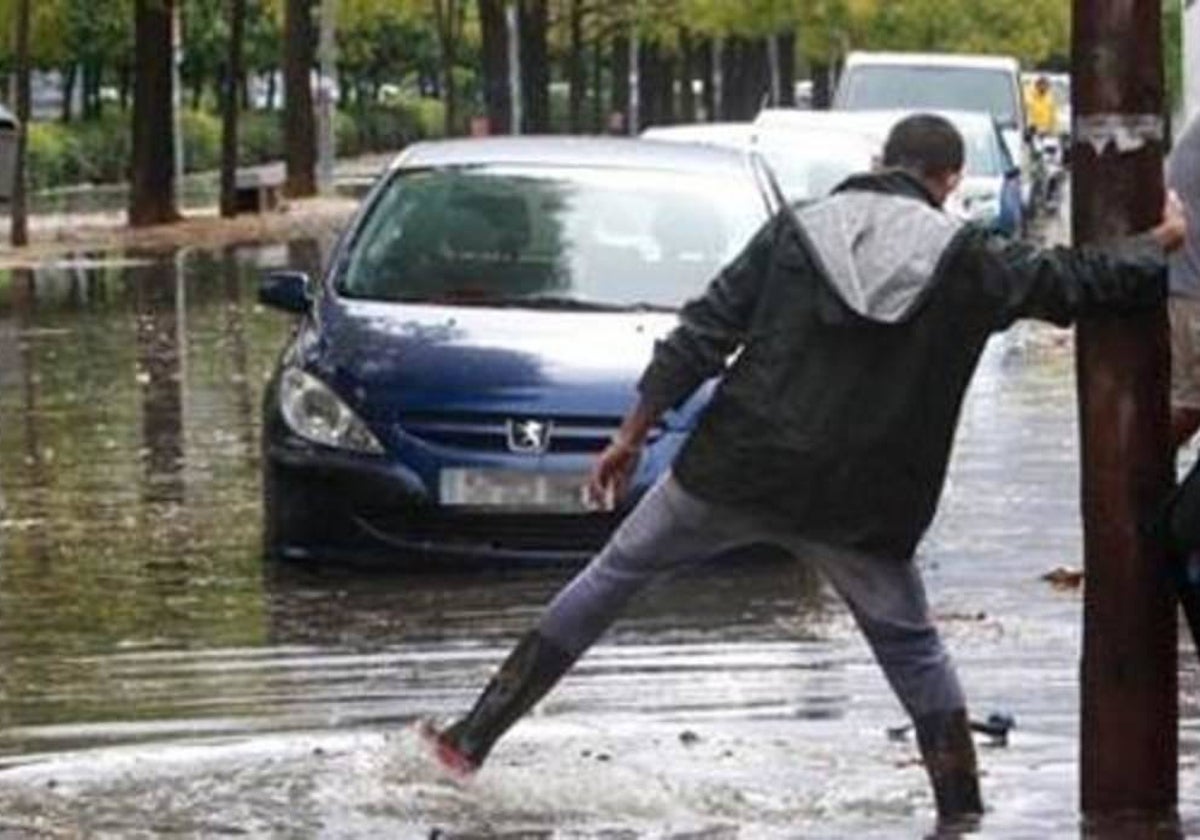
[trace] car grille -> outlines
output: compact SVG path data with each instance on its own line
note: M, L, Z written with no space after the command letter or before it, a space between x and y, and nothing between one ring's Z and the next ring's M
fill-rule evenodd
M467 450L486 452L510 452L508 425L513 416L474 414L445 414L406 415L398 425L402 432L431 444ZM620 417L551 417L546 419L552 424L547 452L559 454L593 454L603 450L620 426ZM650 436L651 442L660 433L656 430Z

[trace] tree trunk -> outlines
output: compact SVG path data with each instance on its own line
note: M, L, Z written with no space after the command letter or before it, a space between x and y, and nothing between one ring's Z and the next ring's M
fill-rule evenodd
M61 112L61 119L64 124L71 123L73 116L73 102L78 74L78 64L73 62L62 70L63 88L63 96Z
M508 35L505 11L505 0L477 0L482 39L483 91L490 134L510 134L512 109L508 59Z
M223 97L223 114L220 212L223 217L232 217L236 215L236 179L238 143L239 88L242 77L243 49L245 14L245 0L227 0L228 18L230 31Z
M677 119L675 85L676 62L674 56L660 51L658 63L658 113L661 123L667 125L674 124Z
M172 24L176 0L135 0L135 60L136 73L132 122L131 182L129 204L129 222L136 227L174 222L180 219L176 203L175 162L175 138L173 129Z
M660 64L659 58L660 48L656 42L645 40L641 42L638 54L639 63L638 84L639 119L638 130L660 124L659 94L658 83Z
M813 63L811 70L813 86L812 99L812 108L818 110L828 109L831 103L832 89L830 82L830 69L827 63Z
M81 119L88 120L95 118L95 105L93 97L93 86L92 82L93 74L93 63L89 60L84 60L81 67L80 73L81 99Z
M569 129L572 134L582 132L584 98L587 85L585 61L583 50L583 11L580 0L571 0L569 14L570 41L567 59L567 74L569 82Z
M742 46L742 39L733 37L723 39L719 56L721 83L721 94L718 119L724 121L737 119L737 103L741 86Z
M716 72L716 63L713 59L716 48L711 40L707 39L701 43L700 52L700 73L702 81L702 105L706 122L712 122L717 119Z
M547 38L548 20L548 0L522 0L520 7L521 60L522 84L526 106L526 122L530 133L546 133L550 130L549 97L549 71Z
M118 68L119 84L119 101L120 107L123 112L128 110L130 106L130 94L135 82L134 75L129 65L123 65ZM102 116L103 108L102 88L103 78L103 71L101 67L96 78L97 114Z
M769 74L765 40L759 39L731 38L727 42L723 57L724 92L722 106L722 118L730 120L750 120L757 114L765 94L769 89Z
M627 132L626 123L630 107L629 64L629 41L627 36L621 35L613 39L611 47L611 92L610 106L606 127L609 133L620 135Z
M788 30L777 34L779 62L779 82L780 98L779 105L783 107L795 107L796 103L795 90L796 63L795 59L796 49L795 30Z
M26 174L29 123L31 107L30 70L30 0L19 0L16 10L15 58L16 62L16 117L20 124L17 141L15 180L13 194L11 198L11 244L18 247L28 244L27 172Z
M680 57L680 118L683 123L694 123L697 117L695 92L693 86L695 71L695 58L691 34L688 29L684 28L679 31Z
M317 191L315 171L316 159L316 126L311 81L312 70L315 60L315 33L309 0L286 0L284 35L284 80L285 90L284 139L287 176L285 190L290 197L314 196Z
M595 133L602 133L604 129L604 97L603 74L605 59L604 44L598 36L592 50L592 101L591 130Z
M458 41L462 28L462 0L434 0L433 6L440 53L440 79L441 93L444 104L444 132L446 136L453 136L457 129L457 89L453 71L456 64Z

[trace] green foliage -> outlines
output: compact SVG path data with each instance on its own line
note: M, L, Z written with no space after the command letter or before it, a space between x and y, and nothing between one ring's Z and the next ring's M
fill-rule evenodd
M239 141L239 161L245 165L254 165L266 163L277 159L282 155L283 141L282 114L264 111L241 114L238 125Z
M214 169L220 166L222 127L220 119L212 114L201 111L185 111L181 118L184 141L184 163L186 171L196 171Z
M113 111L99 119L76 123L36 122L30 125L28 156L30 186L37 190L82 183L113 183L125 180L131 157L129 116ZM390 105L363 108L337 113L335 125L338 156L395 151L421 138L440 136L443 126L443 105L436 99L416 99ZM280 160L283 154L282 116L276 112L244 113L239 120L239 164L254 165ZM201 111L186 111L182 116L185 168L189 172L214 170L220 166L221 122L215 115Z
M76 153L74 136L61 125L52 123L36 123L31 126L28 134L27 157L30 189L37 190L78 180L79 174L74 168L78 157Z

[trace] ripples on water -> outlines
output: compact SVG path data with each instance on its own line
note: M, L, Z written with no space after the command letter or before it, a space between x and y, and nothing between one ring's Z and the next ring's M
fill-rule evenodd
M801 565L706 570L654 589L503 746L468 791L435 779L405 726L418 715L459 712L566 575L565 571L390 576L264 568L259 558L258 409L261 387L289 328L286 318L254 304L254 277L263 266L318 264L315 244L239 249L214 254L95 256L68 266L0 279L0 836L266 835L352 837L449 837L726 838L915 836L929 827L930 801L913 745L884 736L902 716L847 616ZM1065 335L1024 328L990 347L967 405L947 496L920 558L935 607L978 715L997 709L1016 714L1018 727L1008 748L982 747L989 837L1077 836L1076 773L1080 607L1078 593L1054 591L1039 579L1048 568L1079 563L1073 360ZM1183 660L1181 811L1196 815L1197 682L1190 647Z

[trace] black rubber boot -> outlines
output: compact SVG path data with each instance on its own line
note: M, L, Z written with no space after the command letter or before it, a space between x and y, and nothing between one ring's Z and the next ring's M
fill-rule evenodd
M496 742L508 729L549 691L578 657L560 648L534 630L523 637L486 686L469 714L436 735L439 758L446 765L460 773L473 771L481 765Z
M952 711L933 713L915 720L918 743L933 789L940 823L948 823L948 826L965 827L976 824L983 813L975 751L966 709L957 709Z

